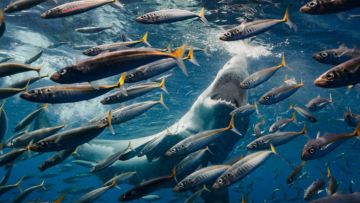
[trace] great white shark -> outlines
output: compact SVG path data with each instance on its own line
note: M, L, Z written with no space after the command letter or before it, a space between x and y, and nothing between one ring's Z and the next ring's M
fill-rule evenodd
M180 162L183 157L169 158L164 155L166 151L179 141L200 131L222 128L228 125L230 118L230 112L239 107L248 103L246 91L240 88L240 82L244 80L248 75L246 58L238 55L231 58L219 71L212 83L202 93L193 104L188 112L176 122L168 128L156 134L141 138L129 140L104 140L98 139L78 147L76 159L92 162L98 162L122 149L126 149L130 142L134 149L140 148L148 142L161 136L165 133L171 132L159 144L156 148L156 152L151 155L138 157L137 156L125 161L118 161L110 167L95 174L104 181L111 178L116 174L133 171L137 172L137 177L130 181L131 184L138 184L142 181L170 174L175 165ZM223 136L209 147L213 154L209 164L221 164L227 159L234 146L246 133L249 122L249 118L235 118L235 126L242 133L242 137L230 131L225 132ZM208 202L229 202L228 191L224 189L225 190L209 193L203 198Z

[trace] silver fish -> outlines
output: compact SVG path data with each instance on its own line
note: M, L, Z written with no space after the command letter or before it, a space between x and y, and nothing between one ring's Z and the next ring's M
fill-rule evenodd
M46 190L45 186L44 185L45 181L44 180L38 185L37 185L30 187L23 191L17 196L15 198L12 202L13 203L20 203L24 201L26 197L32 193L34 191L40 188L43 188L41 189Z
M205 184L215 179L221 174L229 168L230 168L230 165L213 165L215 166L211 166L200 169L192 173L179 182L178 183L173 189L174 192L181 192L192 189Z
M360 50L356 49L351 49L345 46L346 45L341 45L339 48L335 49L324 50L316 53L313 56L314 59L321 63L333 65L338 65L352 59L357 57L360 56Z
M5 193L15 188L19 188L20 190L20 187L19 187L24 178L24 177L20 178L15 184L9 185L4 185L0 186L0 196Z
M15 1L6 6L4 10L5 13L12 13L24 10L29 9L36 6L37 5L42 3L48 0L18 0L16 1Z
M344 111L344 120L348 126L355 127L356 127L359 122L360 124L360 114L356 114L352 112L350 108L349 107L345 113Z
M116 175L112 178L103 184L104 186L108 186L112 184L114 181L118 184L122 182L124 182L128 180L137 174L136 172L124 172L126 173L122 173L118 175Z
M311 185L309 185L306 189L304 193L304 200L308 201L312 199L310 198L313 198L316 194L320 193L323 188L325 184L324 180L320 178L321 179L318 179L311 183Z
M300 8L300 12L313 15L318 15L336 13L345 11L353 9L360 7L360 2L357 0L330 0L332 1L324 0L312 0Z
M262 136L263 135L262 126L266 123L264 119L262 119L262 120L254 125L253 130L255 136L258 137Z
M186 203L192 203L201 196L204 191L211 192L210 190L206 188L206 185L204 185L201 189L195 192L183 202Z
M13 165L8 165L10 166L5 167L6 171L4 175L1 179L0 182L0 186L2 186L6 185L11 175L12 169L13 169Z
M60 163L66 159L73 153L75 149L66 149L56 153L56 154L50 157L42 163L38 167L41 172Z
M75 31L76 31L80 33L96 33L104 31L110 29L112 29L113 26L105 26L103 27L84 27L75 29Z
M234 115L237 117L247 117L254 113L254 112L258 112L256 113L259 114L258 107L257 108L257 104L256 101L253 105L249 104L244 105L234 110L229 114Z
M320 95L314 98L307 103L306 106L311 112L315 112L320 110L327 106L329 104L333 102L332 96L333 95L329 94L329 99L327 99L320 97Z
M15 82L9 85L9 87L14 88L21 88L27 85L30 85L39 80L43 78L49 77L47 76L49 75L45 75L41 76L38 76L32 77L22 80L21 80L17 82Z
M358 192L354 192L356 193L346 194L342 194L336 193L330 196L325 197L311 201L310 203L356 203L360 202L360 193Z
M302 82L298 84L288 84L284 85L274 88L266 93L259 99L259 103L265 105L269 105L277 103L286 99L295 93L300 87L304 86L304 83Z
M292 110L293 110L297 113L304 118L305 118L311 122L313 123L317 122L317 120L315 116L310 112L305 109L294 105L290 105L289 109Z
M208 23L207 19L205 17L205 11L203 7L198 14L195 13L190 11L178 9L165 9L147 13L136 18L136 21L140 23L149 24L155 24L170 23L189 19L196 18L197 18L207 25Z
M12 88L10 87L0 88L0 101L1 99L5 99L7 98L15 95L21 92L26 91L26 90L28 86L27 84L25 87L21 88Z
M278 146L286 143L290 141L300 135L303 135L307 133L307 129L305 124L303 128L301 131L297 132L276 132L272 134L265 135L263 136L258 138L247 145L247 149L250 150L258 150L267 149L271 147L271 145L276 146Z
M98 199L107 191L113 187L115 187L117 183L116 184L115 178L112 183L109 185L104 186L91 191L80 197L77 203L88 203L93 202Z
M48 106L46 103L45 105L37 109L29 114L17 123L14 129L14 131L15 133L20 131L27 127L29 125L35 120L38 115L42 113L42 111L46 110Z
M290 20L289 18L288 9L287 9L282 19L273 19L259 20L251 22L244 22L240 25L229 30L220 36L220 40L225 41L232 41L245 39L265 32L269 30L275 26L282 23L285 23L291 28L295 27L294 26Z
M30 64L34 62L39 59L42 55L43 53L43 49L41 49L37 54L30 58L25 61L25 64Z
M269 129L269 133L273 133L279 130L283 129L289 124L292 122L296 122L296 114L294 113L291 118L279 119L272 124Z
M3 77L9 76L15 74L30 71L35 71L39 73L41 69L41 67L32 67L28 65L24 64L14 63L1 63L0 66L0 78Z
M331 174L330 168L329 165L327 169L328 175L327 173L328 179L328 183L326 189L326 193L330 196L336 193L338 188L338 187L337 183L335 179Z

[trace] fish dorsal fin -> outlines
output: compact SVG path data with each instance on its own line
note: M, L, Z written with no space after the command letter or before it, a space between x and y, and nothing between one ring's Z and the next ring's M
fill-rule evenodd
M318 131L316 137L316 139L320 138L320 131Z
M245 29L246 25L246 21L242 21L239 27L241 32L242 31Z
M343 42L339 47L339 49L348 49L348 48Z

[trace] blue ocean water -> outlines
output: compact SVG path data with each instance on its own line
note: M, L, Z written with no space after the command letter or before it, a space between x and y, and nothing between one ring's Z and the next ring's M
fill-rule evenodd
M282 69L263 85L248 91L248 102L253 103L264 93L272 88L281 84L285 77L304 81L305 86L287 100L271 106L260 106L260 115L252 115L247 135L237 143L228 159L248 153L245 146L254 139L252 126L258 122L260 116L265 117L267 128L278 116L291 116L288 111L289 104L305 105L309 100L318 95L326 97L331 93L334 99L334 104L315 114L318 120L315 124L308 123L309 137L315 137L318 131L322 133L331 132L337 133L353 131L341 119L347 107L351 107L353 112L360 113L359 100L360 89L355 86L348 94L346 88L330 89L321 89L313 85L313 80L331 66L318 63L312 59L312 54L323 49L336 48L342 44L352 47L360 45L359 31L360 27L359 19L348 19L349 14L359 14L359 9L336 15L313 16L300 13L299 8L307 1L298 1L282 0L279 7L266 3L227 0L221 1L170 0L134 1L122 1L124 8L120 10L108 5L75 16L59 19L41 19L39 15L50 8L56 6L55 2L49 1L26 11L5 15L7 30L0 40L1 54L10 54L18 61L23 62L44 48L44 54L32 65L43 67L41 74L51 74L57 70L85 58L75 46L102 44L119 41L122 33L132 39L139 39L145 32L149 32L149 41L152 46L162 48L170 44L174 47L185 43L195 47L209 48L209 56L199 53L195 54L200 67L187 63L190 77L185 77L179 69L174 69L166 85L169 92L165 97L165 101L170 110L168 111L159 106L152 109L138 118L115 127L116 135L112 135L106 130L98 138L116 140L140 138L157 133L173 124L185 114L197 98L211 83L222 66L234 55L239 55L248 61L248 72L252 73L262 68L278 65L281 59L281 53L285 53L287 63L293 70ZM330 164L332 174L339 183L339 192L360 191L360 174L358 158L359 140L354 137L323 158L307 162L304 169L307 175L292 186L286 184L286 177L292 170L285 161L276 157L271 157L255 171L229 189L231 202L241 202L241 194L248 195L253 202L302 202L303 190L315 179L322 176L326 178L326 163ZM66 193L66 202L75 202L83 194L102 185L101 181L93 174L69 183L63 182L66 178L88 172L88 168L74 165L71 157L57 166L40 173L36 167L52 154L46 153L36 157L15 164L9 183L13 183L24 175L30 177L20 185L23 189L41 182L44 174L50 175L45 180L47 190L34 192L27 198L26 202L35 200L52 201L62 194ZM66 104L49 105L47 114L53 124L64 124L69 128L81 125L103 113L121 105L104 106L99 102L102 96L88 101ZM281 18L288 6L290 17L297 27L297 31L290 30L285 24L279 26L251 40L224 42L217 39L223 30L237 25L242 21L270 18ZM189 20L170 24L158 25L147 25L136 23L135 17L147 12L167 8L179 8L197 12L204 6L210 26L206 27L201 22ZM9 119L9 130L5 138L10 137L17 122L35 109L37 105L23 100L17 95L6 100L5 109ZM306 136L301 136L286 144L278 147L279 154L295 166L301 162L300 156L302 147L307 141ZM156 202L168 202L175 199L181 202L192 193L176 194L169 189L162 189L153 193L162 197ZM108 191L98 202L117 202L117 197L131 187L131 185L121 184L120 189L114 188ZM81 34L74 31L75 27L114 25L112 29L98 34ZM2 87L37 73L25 73L1 79ZM157 100L160 92L153 92L126 104L140 101ZM14 190L0 197L0 202L10 202L20 191ZM56 84L47 79L32 84L31 88ZM101 84L114 84L118 76L101 80ZM53 49L47 47L62 42L68 43ZM301 125L292 125L287 129L296 130L301 129ZM71 170L65 172L61 170L65 166L72 165ZM1 1L0 7L4 8L10 1ZM65 190L83 190L78 193L65 192ZM137 200L133 202L144 202L144 200ZM319 196L326 196L324 191ZM57 4L66 3L59 0Z

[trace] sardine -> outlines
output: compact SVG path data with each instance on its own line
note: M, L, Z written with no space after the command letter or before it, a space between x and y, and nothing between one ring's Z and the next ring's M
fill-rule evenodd
M327 134L323 136L317 136L317 138L312 140L309 140L303 147L301 156L302 160L309 160L318 158L324 156L325 154L324 152L328 153L329 152L333 150L333 147L329 149L326 149L333 144L338 145L342 143L341 139L342 140L346 140L346 139L358 136L360 133L360 123L359 123L354 131L350 133L334 134Z
M15 1L6 6L4 10L5 13L11 13L18 12L20 11L29 9L33 7L37 6L37 5L47 1L48 0L19 0Z
M320 95L314 98L307 103L306 106L311 112L315 112L320 110L327 106L329 104L333 102L332 96L333 95L329 94L329 99L327 99L320 97Z
M125 73L123 73L117 83L113 85L108 85L94 86L90 84L72 85L61 85L44 87L38 88L22 93L19 97L28 101L40 103L52 103L50 104L59 103L69 103L82 101L92 99L102 95L116 88L121 88L123 93L125 91L123 86L125 77Z
M316 53L313 56L314 59L321 63L333 65L338 65L352 59L360 56L360 50L353 48L355 49L351 49L345 46L346 45L341 45L339 48L335 49L324 50Z
M229 30L220 36L220 40L225 41L232 41L245 39L265 32L269 30L277 25L282 23L286 23L290 28L294 28L294 26L292 22L291 22L289 18L288 9L287 9L282 19L273 19L259 20L251 22L244 22L240 25Z
M284 54L282 56L282 61L280 65L268 68L262 69L252 74L246 78L240 83L240 87L244 89L249 89L254 88L260 85L270 79L279 69L283 67L287 67Z
M20 190L20 185L23 180L23 177L19 179L15 184L9 185L4 185L0 186L0 196L9 191L15 188L19 188Z
M255 136L258 137L262 136L263 135L262 126L266 123L264 119L262 119L262 120L254 125L253 130Z
M317 120L315 116L310 112L305 109L294 105L290 105L289 108L289 110L293 110L297 113L304 118L305 118L311 122L313 123L317 122Z
M205 184L202 188L195 192L184 201L184 203L192 203L196 201L196 199L197 199L201 196L204 191L211 192L210 190L206 188L206 186Z
M272 146L270 151L261 151L250 154L241 159L232 165L218 177L212 186L212 188L217 189L223 188L231 185L247 176L249 174L262 164L271 154L276 154L275 148Z
M80 1L75 1L66 3L58 6L47 11L41 14L41 17L46 19L53 18L57 18L70 16L83 13L110 3L118 4L118 0L78 0Z
M29 125L36 119L38 115L42 113L42 111L46 110L48 107L48 105L46 103L45 105L37 109L29 114L17 123L14 129L14 131L15 133L20 131L27 127Z
M310 203L356 203L360 202L360 193L358 192L354 192L356 193L346 194L342 194L336 193L330 196L325 197L311 201Z
M230 165L212 165L214 166L209 166L198 170L185 177L184 179L177 183L177 184L173 189L174 192L183 192L192 189L210 182L214 180L219 177L222 173L231 167Z
M5 167L6 172L5 173L1 179L0 182L0 186L2 186L6 185L11 175L12 169L13 169L13 165L8 165L10 166Z
M277 103L286 99L292 95L300 88L305 85L304 84L302 81L301 83L292 85L288 84L284 85L274 88L266 93L259 99L259 103L265 105L269 105Z
M296 122L296 114L294 113L291 118L279 119L272 124L269 129L269 133L274 133L285 128L285 127L292 122Z
M14 74L21 73L29 71L34 71L38 72L39 75L41 68L42 67L32 67L26 64L14 63L1 63L0 66L0 78L3 77L9 76ZM1 17L0 19L1 21Z
M308 201L312 199L313 197L319 193L320 193L323 188L325 184L324 180L320 178L313 182L307 187L304 193L304 200Z
M30 187L23 191L17 196L15 198L12 202L13 203L20 203L24 201L26 197L32 193L34 191L40 188L43 188L41 189L46 190L45 186L44 185L45 181L44 180L38 185L37 185Z
M150 12L140 16L136 18L136 21L140 23L149 24L156 24L169 23L186 20L189 19L196 18L200 20L205 24L207 25L208 23L207 19L205 17L205 10L203 7L198 14L195 13L190 11L178 9L167 9Z
M303 13L314 15L328 14L341 12L353 9L360 7L360 2L357 0L312 0L300 8L300 11Z
M331 175L330 167L328 165L327 171L329 172L327 173L328 179L328 183L326 189L327 196L328 195L330 196L336 193L337 191L338 185L335 178Z
M302 169L305 165L306 162L304 161L302 161L299 165L294 168L292 172L291 172L287 178L286 182L287 184L291 184L296 180Z
M117 184L115 178L112 183L109 185L103 186L94 190L91 191L87 193L80 197L78 201L75 202L79 203L88 203L93 202L98 199L106 192L113 187L117 186L115 185Z
M218 138L224 135L222 134L227 131L231 131L238 135L242 134L235 128L234 123L234 115L232 115L228 127L211 130L203 131L196 134L188 137L179 142L168 150L165 154L166 156L171 157L177 156L184 155L194 152L207 146Z
M305 124L303 128L301 131L297 132L277 132L270 134L262 136L253 141L247 145L247 149L250 150L257 150L268 149L272 146L270 145L277 146L284 144L301 135L307 134L307 129Z
M110 29L112 29L113 26L106 26L102 27L84 27L75 29L75 31L79 32L80 33L97 33Z
M45 170L58 164L62 162L66 159L73 153L75 149L66 149L56 153L56 154L50 157L42 163L38 167L41 172L45 171Z
M136 41L116 42L118 43L105 44L92 47L87 49L82 52L84 55L91 56L95 56L105 52L117 51L131 48L139 44L143 43L148 46L151 47L151 46L148 41L148 32L146 32L142 38Z
M30 58L25 61L25 64L30 64L34 62L39 59L42 55L43 53L43 49L41 49L37 54Z
M26 146L28 147L18 149L14 149L11 151L4 154L0 156L0 167L3 166L10 164L11 164L17 159L25 152L28 151L29 146Z
M90 82L108 77L119 74L149 63L153 62L157 60L171 58L175 59L178 65L185 75L188 75L185 66L183 62L183 54L186 47L187 46L183 45L174 52L172 53L159 52L151 48L137 48L124 50L105 53L91 58L86 59L81 61L77 64L60 69L60 70L52 75L50 79L55 82L63 84L68 83Z
M318 77L314 82L315 85L319 87L326 88L334 88L343 87L351 85L355 85L360 82L360 56L358 57L350 60L336 66L328 70Z
M113 180L114 181L118 184L126 181L130 179L138 173L134 172L124 172L126 173L122 173L118 175L115 175L114 177L107 181L102 185L107 186L108 186L112 184Z
M28 85L27 85L22 88L12 88L10 87L0 88L0 101L1 99L5 99L7 98L15 95L21 92L26 91L26 90L28 87Z
M244 105L234 110L229 114L232 115L233 115L237 117L237 118L240 117L248 117L255 112L257 112L258 115L259 113L257 104L256 101L253 105L249 104Z
M138 84L128 87L125 91L127 95L120 91L114 93L106 97L100 101L103 105L109 104L113 104L120 103L131 100L146 94L157 89L161 89L162 90L166 93L168 93L166 88L165 85L165 77L160 83L154 82L150 82Z

